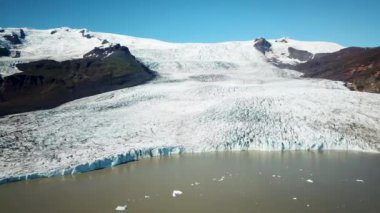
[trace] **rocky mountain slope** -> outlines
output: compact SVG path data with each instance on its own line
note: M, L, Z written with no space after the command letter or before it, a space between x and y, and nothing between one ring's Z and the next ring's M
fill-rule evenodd
M321 78L345 82L349 89L358 91L373 92L380 93L380 47L374 48L366 48L352 47L340 49L329 49L324 53L314 53L304 50L302 46L297 49L293 46L288 44L291 40L287 39L283 39L272 41L268 41L263 38L256 39L254 44L255 48L264 54L269 62L280 68L284 68L296 70L304 73L304 77L315 78ZM279 46L283 46L282 51L278 51Z
M171 43L150 39L64 28L47 30L23 29L25 37L20 44L12 44L0 37L8 45L11 56L0 57L0 71L3 76L10 76L20 71L17 64L43 60L65 61L75 59L83 59L83 55L95 48L118 43L127 47L135 57L150 69L156 71L159 77L142 85L107 92L71 101L51 109L4 116L0 118L0 169L0 182L4 183L12 181L57 175L73 174L111 166L149 156L169 155L173 153L253 149L262 150L352 150L372 152L380 152L380 94L350 91L345 87L343 82L320 79L301 78L302 73L293 70L279 68L268 62L268 56L254 48L254 40L246 41L215 43ZM307 55L296 51L288 52L289 47L314 54L334 52L343 48L339 45L324 42L280 41L271 40L273 52L271 57L283 63L298 64L300 60L308 59ZM20 29L4 29L3 34L20 34ZM18 58L11 57L17 50L20 54Z
M0 116L8 114L41 109L51 108L75 99L105 92L137 85L153 79L155 74L135 59L130 53L127 47L117 45L104 48L97 48L85 54L82 59L76 59L59 62L52 60L42 60L26 63L17 64L16 66L21 72L6 77L0 81Z
M349 82L348 86L353 90L380 93L380 47L374 48L358 48L353 47L349 48L346 48L334 53L318 54L311 60L305 63L295 66L294 69L305 73L305 77L318 78L322 78L340 81Z

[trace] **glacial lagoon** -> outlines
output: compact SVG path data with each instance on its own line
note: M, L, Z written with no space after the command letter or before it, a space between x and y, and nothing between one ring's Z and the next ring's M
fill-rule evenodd
M60 177L44 178L0 185L0 212L8 213L17 212L124 212L227 212L277 212L286 213L309 212L356 212L367 213L380 212L380 168L380 155L371 153L332 151L317 152L297 151L275 151L271 152L259 151L231 151L174 155L166 157L159 157L147 158L110 168L74 175Z

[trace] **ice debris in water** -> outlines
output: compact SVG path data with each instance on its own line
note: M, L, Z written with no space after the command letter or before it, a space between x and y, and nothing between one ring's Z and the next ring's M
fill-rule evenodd
M314 183L314 181L310 179L305 180L309 183Z
M195 183L191 183L191 186L195 186L201 184L198 182L193 182Z
M291 199L296 200L297 200L297 197L294 197Z
M356 182L364 183L364 180L360 179L356 179Z
M308 207L310 207L310 204L305 205Z
M127 205L122 205L124 206L118 206L114 209L117 211L125 211L127 209Z
M173 197L177 197L177 195L179 195L183 194L183 192L178 190L173 190L172 195Z
M144 197L145 199L149 199L151 197L149 195L145 195Z

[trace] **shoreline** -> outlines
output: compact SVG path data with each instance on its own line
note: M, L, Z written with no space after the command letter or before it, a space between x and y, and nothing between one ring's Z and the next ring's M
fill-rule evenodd
M218 149L218 147L214 149L194 150L194 149L177 146L169 146L167 147L158 147L142 149L131 149L127 152L107 157L93 161L67 168L53 170L51 171L31 173L17 176L11 176L0 179L0 185L12 183L14 182L31 180L39 178L47 178L60 176L73 175L112 167L146 158L160 157L193 153L198 153L227 152L231 151L235 152L240 151L249 151L272 152L285 152L289 151L304 152L321 152L332 151L357 152L369 154L380 154L380 152L372 149L360 149L356 148L348 149L340 149L336 148L328 149L310 149L312 148L304 149L256 149L258 148L238 149L234 148L228 149Z

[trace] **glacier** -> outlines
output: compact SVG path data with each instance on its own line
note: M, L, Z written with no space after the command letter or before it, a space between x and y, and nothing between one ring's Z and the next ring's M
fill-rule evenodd
M196 152L235 150L317 150L350 150L376 152L380 152L380 94L349 91L342 82L301 78L301 73L292 70L280 69L268 63L265 57L253 47L253 41L243 41L216 43L171 43L150 39L104 33L88 32L92 38L82 37L81 30L66 28L59 28L50 30L25 29L26 42L13 48L21 52L21 57L16 59L7 57L0 57L0 74L6 76L18 71L11 67L12 63L32 61L42 59L53 59L59 61L80 57L96 46L107 45L102 43L105 39L111 43L119 43L128 47L131 53L151 69L159 73L159 78L146 84L96 95L72 101L55 108L5 116L0 119L0 183L54 176L74 174L113 166L147 157ZM289 39L289 42L276 44L273 54L279 54L279 61L283 58L283 50L291 46L314 53L336 51L343 47L336 44L325 42L304 42ZM5 31L11 31L15 29L9 28ZM58 31L51 35L52 30Z

